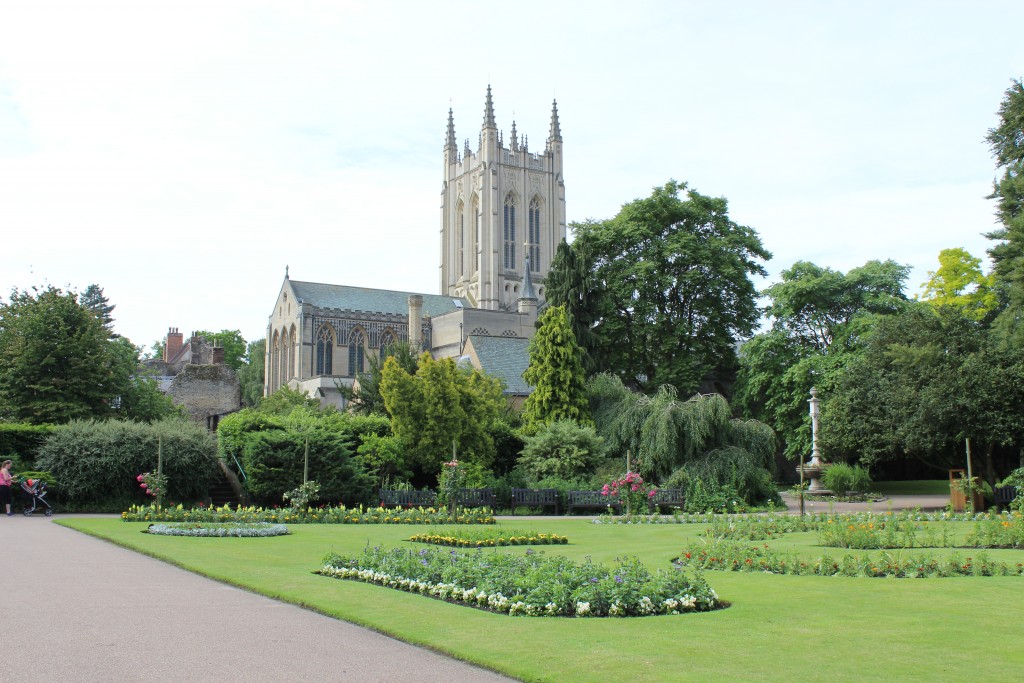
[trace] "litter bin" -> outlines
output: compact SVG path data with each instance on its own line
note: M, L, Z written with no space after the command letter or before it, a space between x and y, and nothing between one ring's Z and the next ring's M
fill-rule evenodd
M963 469L949 469L950 495L950 503L954 512L963 512L967 510L967 498L966 494L960 487L961 480L966 479L966 471ZM980 511L984 510L984 496L982 491L977 491L973 493L974 511Z

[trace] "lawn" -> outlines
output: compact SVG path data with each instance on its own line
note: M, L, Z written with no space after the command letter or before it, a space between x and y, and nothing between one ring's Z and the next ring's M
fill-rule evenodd
M939 480L913 480L905 481L873 482L869 487L871 491L888 495L950 495L950 485L948 479Z
M290 525L291 535L271 538L183 538L141 534L146 524L91 518L62 520L65 525L214 578L353 622L525 680L568 681L645 680L746 680L859 681L869 679L912 681L948 680L959 676L998 680L1008 671L1024 670L1024 625L1011 615L1024 604L1024 577L983 577L932 579L888 579L801 577L708 571L708 581L731 607L717 612L623 619L508 617L368 584L324 578L312 574L327 552L356 553L368 543L399 545L424 526ZM582 519L516 520L505 525L568 536L570 545L536 548L544 552L608 562L621 555L637 555L651 568L666 567L682 546L703 531L704 525L625 526L592 524ZM808 533L777 541L815 558L823 553ZM1024 562L1024 551L989 551L1003 561ZM497 551L524 553L520 546Z

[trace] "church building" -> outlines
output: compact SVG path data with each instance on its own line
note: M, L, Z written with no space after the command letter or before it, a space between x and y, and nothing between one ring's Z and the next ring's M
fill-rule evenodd
M426 294L291 280L287 271L267 325L264 394L269 395L284 385L310 394L326 405L345 406L338 386L351 386L360 372L367 372L369 354L385 355L389 344L405 340L437 357L457 357L504 381L508 397L521 401L531 390L521 377L528 364L527 348L539 311L545 304L545 280L557 246L567 236L561 136L556 102L552 106L550 129L543 152L531 153L527 137L518 134L513 120L507 147L502 132L497 129L491 89L488 85L477 149L472 151L466 138L461 153L457 145L453 111L449 110L444 156L441 208L440 294Z

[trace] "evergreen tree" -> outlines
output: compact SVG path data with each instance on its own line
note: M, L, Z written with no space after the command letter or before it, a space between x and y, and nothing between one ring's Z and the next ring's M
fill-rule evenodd
M113 323L112 312L116 306L110 304L102 288L96 284L90 284L79 297L79 302L94 313L101 321L104 326L113 336Z
M563 306L550 306L540 317L537 330L529 343L529 365L523 376L533 390L525 401L523 415L524 433L532 434L542 425L561 420L571 420L580 424L591 424L585 386L585 377L581 360L582 353L571 328L568 316Z
M549 304L563 306L567 313L576 341L583 353L581 360L585 371L590 375L598 366L599 340L593 329L600 317L599 306L601 301L593 275L594 261L589 248L581 244L575 248L563 240L558 246L546 279L547 287L546 297Z

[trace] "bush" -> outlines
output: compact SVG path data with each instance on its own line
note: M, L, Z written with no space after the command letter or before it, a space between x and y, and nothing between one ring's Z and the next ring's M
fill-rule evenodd
M207 496L209 485L216 471L214 440L208 432L194 423L175 419L149 424L120 421L76 421L54 428L39 450L36 465L38 469L50 472L57 483L54 493L72 508L81 510L109 508L108 503L140 502L145 499L144 491L138 487L137 474L156 470L158 439L162 440L163 471L169 480L167 500L203 501Z
M603 438L598 435L593 427L580 425L570 420L560 420L540 427L534 435L526 438L519 464L539 478L550 477L569 479L590 474L603 460L605 451Z
M851 465L844 463L836 463L827 467L822 477L822 484L837 495L842 495L852 492L862 493L866 492L871 483L871 479L866 469L858 465Z
M686 499L685 508L687 512L722 511L733 511L739 507L761 505L768 502L781 503L770 473L758 462L758 458L738 447L727 447L713 451L702 458L688 463L674 472L664 484L663 488L676 488L684 491Z
M39 449L47 437L56 427L48 425L34 425L19 423L0 423L0 461L11 458L15 465L15 469L32 469Z

